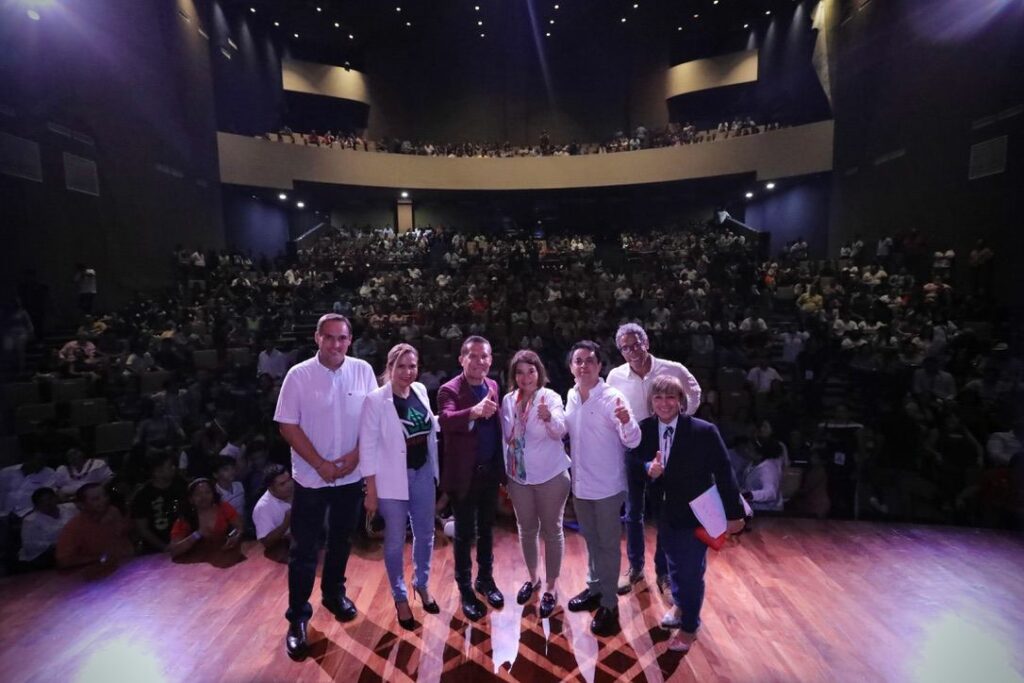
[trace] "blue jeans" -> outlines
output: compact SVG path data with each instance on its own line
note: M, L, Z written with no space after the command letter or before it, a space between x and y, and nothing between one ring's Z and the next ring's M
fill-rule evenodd
M408 595L404 578L403 559L406 533L406 520L411 518L413 537L414 588L426 587L429 577L429 571L434 539L434 513L436 490L432 467L427 463L417 469L408 469L409 500L379 499L379 513L385 522L384 560L394 601L407 601Z
M658 531L659 546L664 549L673 601L681 610L681 627L686 632L695 633L700 625L700 615L705 589L704 575L706 566L706 556L707 546L696 538L692 528L673 528L664 523L660 523Z
M626 551L629 566L636 571L642 571L645 565L645 531L644 524L645 494L648 481L646 474L629 472L627 476L627 484L628 488L625 509ZM663 576L667 574L667 566L664 552L659 541L655 548L654 558L656 575Z
M291 523L291 541L288 568L289 604L285 617L291 622L308 621L312 614L312 608L308 601L313 589L318 561L319 537L324 525L325 513L327 518L327 532L326 551L321 579L321 589L323 600L340 599L345 596L345 571L350 551L350 537L358 523L362 498L362 482L335 487L307 488L295 482Z

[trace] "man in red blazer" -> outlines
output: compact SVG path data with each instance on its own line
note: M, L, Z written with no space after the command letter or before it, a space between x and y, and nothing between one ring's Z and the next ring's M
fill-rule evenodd
M438 414L443 440L443 456L440 475L440 489L450 495L455 517L455 578L460 592L462 609L467 618L475 621L485 614L485 608L474 592L482 593L493 608L502 608L505 599L493 581L493 527L500 485L506 480L502 458L502 435L498 414L498 384L487 377L492 361L491 344L481 336L470 336L463 343L458 357L464 372L439 388L438 397ZM477 579L473 583L471 552L474 537L477 544Z

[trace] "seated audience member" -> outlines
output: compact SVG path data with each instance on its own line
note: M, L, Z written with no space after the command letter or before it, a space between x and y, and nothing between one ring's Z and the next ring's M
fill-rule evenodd
M0 471L0 517L5 517L12 513L22 518L31 511L33 507L31 499L33 492L40 488L51 488L55 486L56 476L54 470L46 465L43 453L34 450L23 463L9 466Z
M72 500L79 487L87 483L94 483L105 484L113 478L113 473L105 461L99 458L87 458L82 450L78 448L73 448L68 450L66 457L67 464L57 467L55 478L55 489L63 500Z
M178 475L175 455L161 450L150 462L149 479L133 496L130 507L130 513L146 552L162 552L167 550L172 526L186 492L185 484Z
M283 562L290 536L291 504L294 487L290 472L282 465L274 463L266 466L263 471L264 483L266 490L257 502L252 513L256 537L266 549L268 555L278 554Z
M245 494L243 484L236 479L237 466L235 460L228 456L217 456L213 472L216 489L222 501L232 506L241 517L245 511Z
M781 384L783 380L776 369L770 366L767 358L763 357L758 360L758 365L750 369L747 375L747 380L755 394L768 394L773 392L778 387L776 383Z
M58 567L68 568L96 564L112 567L133 555L130 524L116 507L112 506L103 485L91 483L79 488L76 494L76 504L80 512L70 520L59 534L56 546L56 560Z
M750 462L745 472L740 484L742 494L753 510L763 510L778 511L784 508L780 486L784 461L784 446L773 436L771 423L763 419L758 426L754 437L746 451Z
M134 441L134 445L146 445L156 443L175 443L183 441L185 436L179 424L171 416L166 413L166 404L161 401L156 401L151 398L145 398L143 402L143 418L138 424Z
M274 340L269 337L265 339L263 349L259 354L257 362L257 376L265 374L269 375L276 381L280 381L287 372L295 356L294 352L285 353L276 348Z
M60 503L57 493L51 488L39 488L32 495L33 510L23 519L21 531L22 543L18 558L24 569L45 569L53 567L56 561L55 555L56 543L61 531L70 520L77 515L78 511L74 503Z
M188 485L186 501L182 504L181 511L171 530L170 554L177 559L192 551L199 555L208 555L216 562L217 555L223 555L224 559L236 560L240 554L239 547L242 530L241 519L233 507L221 500L213 481L205 478L197 478Z
M922 367L914 371L912 386L912 393L927 401L938 400L947 401L956 397L956 386L953 376L947 371L941 369L939 359L935 356L930 355L925 358Z

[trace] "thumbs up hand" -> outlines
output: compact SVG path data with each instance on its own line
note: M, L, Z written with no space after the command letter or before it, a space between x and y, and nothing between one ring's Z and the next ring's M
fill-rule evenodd
M662 451L659 450L652 461L648 464L648 474L651 479L654 480L660 477L664 472L663 456Z
M489 419L498 410L497 398L492 387L488 392L487 396L471 408L471 419Z
M616 405L614 413L616 418L624 425L628 424L631 418L628 408L623 403L621 398L616 398Z
M537 409L538 417L543 421L548 423L551 419L551 413L549 408L546 404L546 396L542 395L540 398L540 402Z

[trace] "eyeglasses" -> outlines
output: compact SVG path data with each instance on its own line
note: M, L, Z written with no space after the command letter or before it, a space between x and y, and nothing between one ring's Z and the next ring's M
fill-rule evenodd
M636 343L625 345L619 346L618 348L621 354L625 355L628 354L632 354L642 350L643 347L641 342L634 342Z

